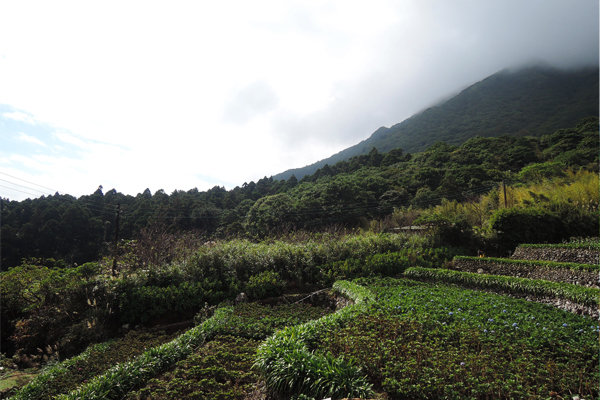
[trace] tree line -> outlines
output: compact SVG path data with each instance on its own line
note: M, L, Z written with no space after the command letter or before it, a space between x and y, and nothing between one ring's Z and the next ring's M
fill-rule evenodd
M369 153L325 166L299 180L294 175L284 181L265 177L255 182L246 183L230 190L217 186L207 191L191 190L176 190L169 194L160 189L154 193L147 189L135 196L126 195L113 189L106 191L100 186L94 193L77 198L63 193L20 201L1 200L2 270L19 265L22 259L32 257L56 260L57 265L73 265L95 260L107 255L115 227L116 206L120 204L119 238L134 239L140 231L160 221L171 231L194 231L208 239L237 236L248 237L262 237L296 229L318 230L333 224L356 227L369 220L382 218L400 207L427 207L440 204L443 199L466 199L490 190L504 179L517 183L562 175L567 168L598 172L599 134L598 117L587 117L574 127L539 137L518 136L474 137L458 146L439 141L421 153L409 154L398 148L382 154L374 147Z

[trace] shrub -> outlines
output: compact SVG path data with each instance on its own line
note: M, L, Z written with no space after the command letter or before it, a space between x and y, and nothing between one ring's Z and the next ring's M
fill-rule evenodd
M119 305L121 321L125 323L145 322L154 317L160 317L170 313L183 313L194 310L198 310L206 303L215 304L226 299L229 295L228 291L219 289L226 289L200 283L184 282L176 286L159 287L155 286L129 286L125 291L120 294L120 300Z
M284 292L285 284L281 279L277 273L272 271L266 271L250 277L249 281L245 286L246 293L250 298L255 300L280 296Z
M562 224L559 218L554 214L542 209L536 208L518 209L520 208L507 208L496 211L493 215L490 221L491 228L497 232L500 245L506 248L513 248L522 243L530 243L559 242L561 236L559 230Z

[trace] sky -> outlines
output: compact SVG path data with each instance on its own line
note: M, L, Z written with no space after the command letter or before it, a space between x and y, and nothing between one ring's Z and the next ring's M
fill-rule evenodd
M100 186L134 196L144 191L205 190L221 185L227 189L321 160L365 139L381 126L389 127L504 68L515 68L541 62L565 69L599 64L599 0L383 0L165 1L34 1L0 2L0 197L18 200L59 192L77 197L93 193Z

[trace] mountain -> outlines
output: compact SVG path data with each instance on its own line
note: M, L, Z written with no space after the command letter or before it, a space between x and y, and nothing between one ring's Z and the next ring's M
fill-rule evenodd
M517 136L539 136L552 133L559 129L575 126L582 118L599 115L599 68L595 67L576 70L562 70L538 66L514 70L502 70L467 88L449 100L425 110L389 128L381 127L367 139L328 158L302 168L292 169L276 175L272 179L288 179L294 174L298 180L318 169L361 154L367 154L374 146L381 153L396 148L401 148L408 153L421 152L439 140L458 146L474 136L495 137L504 135Z

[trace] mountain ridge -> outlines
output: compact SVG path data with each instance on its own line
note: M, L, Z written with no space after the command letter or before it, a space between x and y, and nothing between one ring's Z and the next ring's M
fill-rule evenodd
M318 169L355 156L368 153L374 146L382 153L398 147L409 153L421 152L439 140L458 146L474 136L495 137L503 135L526 136L542 136L573 125L586 116L598 116L598 73L599 67L587 67L574 70L562 70L547 66L533 66L515 70L506 68L467 87L454 96L422 111L390 127L380 127L367 138L327 158L303 167L290 169L273 176L275 180L288 179L293 175L298 179L314 173Z

